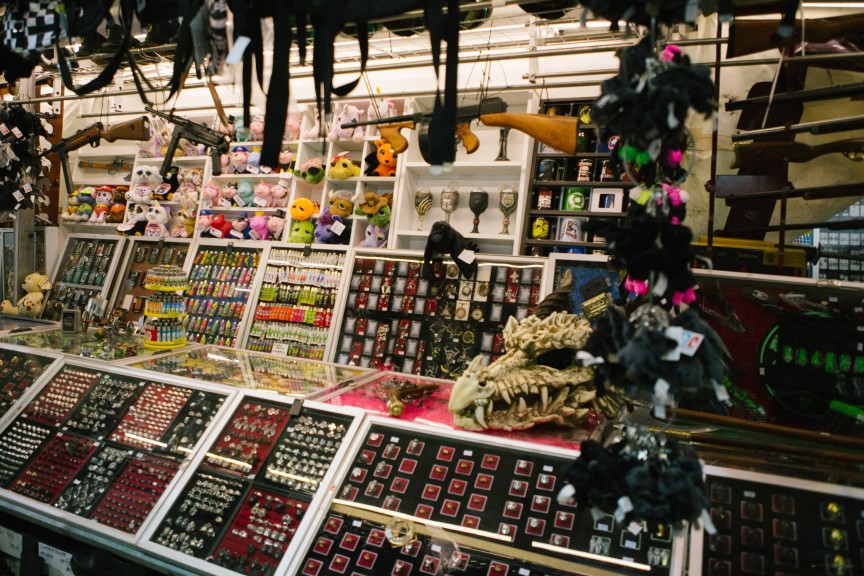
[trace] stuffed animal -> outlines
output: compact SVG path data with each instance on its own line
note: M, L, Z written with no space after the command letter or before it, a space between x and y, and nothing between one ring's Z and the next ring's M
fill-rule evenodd
M67 201L67 207L61 216L62 220L76 221L79 218L77 214L80 207L80 204L78 196L78 190L75 190L68 194Z
M25 317L36 318L41 315L43 307L44 295L40 292L29 293L19 299L17 305L12 305L9 300L4 300L0 305L0 312L9 315L16 315Z
M344 220L346 220L350 217L354 210L353 194L347 190L341 189L339 190L331 190L328 195L328 207L327 211L334 216L338 216Z
M228 238L233 227L231 222L227 221L223 214L216 214L212 219L210 229L210 236L218 238Z
M249 129L245 125L243 118L243 115L240 115L235 118L234 125L234 140L238 142L244 142L249 140Z
M38 272L34 272L26 276L22 284L22 288L28 293L44 292L51 289L52 285L48 277Z
M373 248L382 247L386 245L388 237L389 227L383 227L370 224L366 227L364 240L360 244L360 246Z
M285 224L285 212L281 210L277 210L275 215L270 216L267 222L268 231L271 239L280 240L284 230Z
M105 220L106 223L118 224L123 222L126 212L126 208L125 197L123 202L116 202L112 204L109 210L109 213Z
M239 182L237 189L237 195L234 199L234 203L242 207L248 206L254 202L254 186L251 180L245 179Z
M203 171L201 168L187 167L183 167L179 169L178 176L179 186L188 188L189 186L199 189L203 182Z
M217 185L211 183L204 187L201 194L202 196L202 206L206 208L212 207L218 205L219 201L222 197L221 193Z
M218 205L224 207L231 207L236 205L235 200L233 200L237 197L238 191L238 183L230 183L221 189L220 193L222 198L219 200Z
M245 172L248 159L248 148L239 145L232 150L232 159L233 171L236 173L241 173Z
M359 143L363 141L364 135L363 127L347 128L343 128L342 125L358 122L362 120L363 111L352 105L345 104L332 123L327 139L331 141L344 140L352 140Z
M126 197L127 203L134 204L146 204L151 201L152 187L140 184L134 184L126 193Z
M289 211L293 220L298 221L303 221L308 220L320 212L318 204L309 199L300 197L294 200L291 204Z
M137 168L132 176L133 182L133 186L136 185L149 186L151 189L157 186L163 181L158 168L144 165Z
M256 215L249 219L249 227L250 225L249 238L255 240L269 240L268 218L261 212L257 212Z
M303 179L307 184L314 185L320 184L323 180L325 175L322 162L320 158L313 158L303 164L299 170L297 169L294 170L294 175Z
M89 222L101 223L105 221L109 213L111 204L113 203L113 189L109 186L101 186L95 190L94 199L95 203L93 212L89 219Z
M354 198L356 205L355 214L367 217L371 221L374 217L380 221L371 223L378 225L382 225L389 222L390 210L390 205L392 201L392 194L389 193L381 195L371 191L367 191L362 194L362 202L356 202L361 199L359 193ZM386 217L386 222L381 221L381 217Z
M283 141L289 141L298 140L301 135L301 123L300 116L296 114L287 116L284 133L283 134Z
M347 244L350 234L350 229L345 226L341 217L332 215L327 212L323 212L315 222L315 226L314 235L317 243L322 244ZM334 231L333 226L337 223L342 225L339 235Z
M260 172L260 161L261 155L260 151L253 151L248 153L248 156L246 164L245 172L254 173Z
M254 194L253 203L259 207L272 207L274 203L271 186L265 182L263 180L254 186Z
M126 236L143 236L147 222L147 210L148 206L144 204L132 204L127 207L128 213L128 217L127 222L119 225L116 229L118 234Z
M337 155L330 161L329 175L330 179L339 180L344 180L353 177L360 176L360 167L350 160L350 152L343 152Z
M171 201L180 184L178 178L179 168L175 166L171 166L166 175L163 176L163 181L152 190L151 195L152 200L162 202L166 202Z
M194 214L194 213L197 208L199 197L198 189L190 184L191 185L185 186L189 183L184 182L174 195L173 200L179 203L180 209Z
M367 176L373 176L390 177L395 176L397 161L397 156L391 145L387 142L383 140L375 140L376 150L374 154L369 154L365 159L367 164L366 173Z
M220 162L221 170L222 174L225 174L232 170L233 170L232 163L232 155L226 154L222 154L220 157Z
M320 131L319 109L315 108L313 115L313 126L308 130L301 131L301 138L304 140L315 140L319 138Z
M421 272L424 277L430 280L435 280L435 268L432 261L435 254L448 254L459 269L463 277L470 280L477 273L478 265L476 259L467 264L460 256L466 250L477 251L478 247L476 243L468 241L457 231L444 221L439 221L433 225L427 240Z
M293 152L289 149L285 149L279 153L278 160L279 165L278 168L278 173L287 172L291 173L293 170L295 157Z
M288 181L281 180L270 186L272 205L276 207L283 207L287 206L288 196Z
M389 118L397 115L397 109L395 103L388 98L385 98L379 102L379 107L381 114L381 118ZM371 101L367 111L367 120L370 121L379 120L378 111Z
M244 239L248 239L251 229L249 223L249 217L247 212L242 211L238 213L236 218L231 223L231 229L229 232L229 236L233 238Z
M76 215L76 219L81 222L89 220L94 211L95 203L95 189L91 187L85 187L78 190L78 195L79 207Z
M173 225L170 232L171 237L178 238L191 238L194 234L196 226L196 220L194 212L186 209L180 209L174 219Z
M147 208L146 215L147 223L145 227L143 236L148 237L164 237L169 235L167 225L171 219L170 209L166 206L161 205L158 200L154 200L153 204Z
M288 239L289 242L294 242L298 243L311 244L314 239L314 233L315 225L309 220L298 221L294 220L291 229Z
M264 121L259 118L254 118L256 119L252 119L249 125L249 140L262 140L264 132Z
M198 232L198 235L202 237L210 237L209 231L211 227L213 216L211 211L204 209L199 212L195 227Z

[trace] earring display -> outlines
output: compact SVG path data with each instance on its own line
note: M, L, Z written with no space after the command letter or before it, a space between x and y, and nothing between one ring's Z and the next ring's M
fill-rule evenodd
M850 574L851 567L860 565L864 556L864 490L844 486L841 496L835 485L777 476L707 466L705 472L711 509L710 514L716 533L697 532L690 560L690 572L724 576L743 574Z
M344 267L345 253L314 250L307 256L300 250L273 249L265 269L262 287L257 297L254 316L245 347L251 350L317 360L324 358L332 316Z
M31 386L36 382L46 369L55 359L49 357L0 349L0 416L5 415Z
M420 276L422 262L409 256L397 259L359 255L354 260L351 284L338 342L337 362L343 364L403 372L422 376L455 379L477 354L491 361L503 353L503 338L498 337L510 315L522 320L532 312L537 302L543 273L542 267L530 261L510 262L483 261L479 266L477 274L470 281L462 277L456 265L439 261L433 264L436 280L430 281Z
M506 443L482 444L459 432L429 432L427 428L403 424L395 426L376 417L358 446L328 515L325 516L300 565L300 574L323 574L339 566L362 566L376 574L440 573L439 568L449 566L454 552L450 543L438 543L437 549L428 540L423 520L456 526L450 533L458 545L461 531L469 531L477 549L477 541L503 542L517 550L524 550L578 561L582 566L578 573L590 573L590 567L604 567L603 557L609 557L606 569L617 570L622 565L656 574L670 574L673 555L683 540L672 538L671 527L627 526L610 515L593 516L589 509L578 509L575 501L558 497L571 456ZM481 552L478 561L484 570L467 569L468 574L516 574L529 563L527 559L490 557ZM589 553L602 558L566 556L568 550ZM409 533L402 533L398 521L406 515L413 520L402 527ZM364 523L355 520L362 507ZM465 563L474 566L474 552ZM663 537L654 539L654 535L662 530ZM369 521L370 512L379 523Z
M194 259L189 278L190 287L187 292L187 310L186 335L188 341L229 346L234 346L261 256L261 249L247 248L235 248L231 246L205 246L200 247Z
M218 394L140 380L135 378L67 365L57 374L0 436L0 484L15 493L128 534L137 534L220 408L225 397Z
M277 572L296 533L304 534L299 528L318 493L325 487L324 478L339 461L336 457L359 411L348 415L312 408L307 404L291 404L246 397L221 429L192 477L151 532L150 542L176 550L197 560L201 569L213 564L243 574L271 575Z

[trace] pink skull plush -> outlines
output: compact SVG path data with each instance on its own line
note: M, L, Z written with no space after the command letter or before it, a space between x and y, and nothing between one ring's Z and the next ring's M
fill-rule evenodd
M249 220L249 224L252 231L250 233L250 238L255 239L265 240L269 239L268 218L259 212Z
M273 207L274 204L271 186L265 182L262 181L254 186L254 203L260 207Z

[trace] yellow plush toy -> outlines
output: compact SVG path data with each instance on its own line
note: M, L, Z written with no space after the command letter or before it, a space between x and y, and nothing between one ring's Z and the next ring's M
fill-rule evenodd
M290 214L293 220L298 221L303 221L312 218L314 215L319 213L319 205L310 199L300 197L292 202L289 208Z
M44 295L41 291L50 289L52 285L46 276L38 273L31 273L25 279L21 287L28 293L18 301L17 305L13 305L9 300L4 300L0 305L0 311L4 314L16 315L35 318L40 316L43 308Z
M360 167L350 160L350 152L343 152L337 155L330 161L329 178L337 180L344 180L353 177L360 176Z

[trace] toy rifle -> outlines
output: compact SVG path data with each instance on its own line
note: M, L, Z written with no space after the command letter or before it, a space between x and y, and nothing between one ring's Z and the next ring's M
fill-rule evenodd
M78 167L93 170L102 170L107 172L112 175L116 174L118 170L132 170L133 165L129 163L123 162L122 158L118 157L109 163L104 163L84 161L78 161Z
M212 175L221 175L221 163L220 156L228 152L230 148L230 137L226 133L214 130L203 124L194 122L177 116L171 113L163 113L148 106L144 108L149 112L163 118L174 125L172 136L165 155L161 169L161 174L166 174L172 163L180 138L184 138L189 141L196 144L202 144L210 149L210 153L212 160Z
M97 147L102 139L112 143L118 140L148 141L151 137L150 122L148 117L142 116L135 119L112 126L106 129L99 121L79 131L70 137L61 140L40 155L40 158L52 153L57 153L61 161L67 193L71 193L73 189L68 161L68 152L76 150L88 144L93 147Z
M796 22L792 34L787 38L781 38L777 33L778 20L755 20L735 19L730 28L726 58L742 56L771 49L799 44L802 40L802 28L800 20ZM805 29L804 40L809 43L822 43L848 36L860 36L864 27L864 14L853 14L828 18L808 19L804 21Z
M773 163L785 161L799 163L807 162L825 154L836 153L841 153L850 160L859 162L864 160L864 138L854 138L812 146L804 143L792 141L786 142L754 142L747 144L733 144L735 156L730 168L739 168L743 163L750 164L760 164Z
M470 130L470 122L476 119L488 126L514 129L524 133L543 143L567 154L574 154L576 150L576 142L578 118L525 113L519 114L506 113L507 105L502 99L495 97L482 100L479 104L457 108L457 134L469 155L479 149L479 140ZM414 114L346 124L341 128L352 128L360 126L377 126L382 138L390 144L396 153L401 153L408 149L408 142L400 132L404 127L410 130L419 129L419 141L421 154L428 163L428 129L432 113L416 113Z

